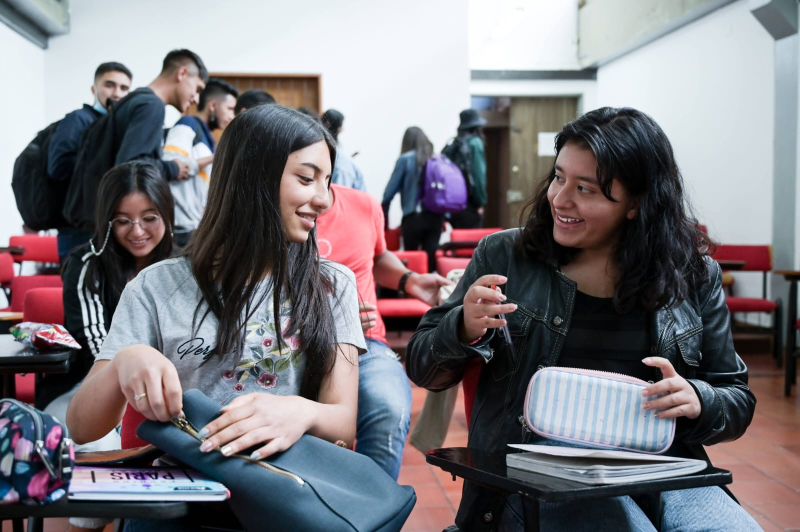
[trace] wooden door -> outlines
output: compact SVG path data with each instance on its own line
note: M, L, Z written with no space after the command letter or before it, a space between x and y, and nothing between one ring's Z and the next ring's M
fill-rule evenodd
M251 74L229 73L211 73L210 77L221 79L230 83L238 90L240 94L248 90L257 89L264 90L273 96L278 104L292 108L305 107L319 114L323 113L321 98L321 75L311 74ZM215 130L212 134L218 143L222 130ZM197 110L193 105L186 113L191 114Z
M512 98L509 117L510 141L510 170L506 195L507 207L504 227L518 227L520 211L529 198L538 190L542 180L546 178L555 163L555 155L539 156L539 133L558 132L567 123L577 117L578 100L574 97L567 98Z

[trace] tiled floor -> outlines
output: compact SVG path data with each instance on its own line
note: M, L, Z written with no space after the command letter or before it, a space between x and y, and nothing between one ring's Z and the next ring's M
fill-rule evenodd
M735 442L709 447L708 451L714 463L733 472L734 480L732 489L742 504L756 519L766 532L785 530L800 530L800 398L796 390L791 398L783 398L783 377L768 357L755 355L744 357L751 374L750 384L758 400L754 421L745 436ZM452 523L461 498L461 479L455 481L442 471L426 464L424 455L409 445L405 450L399 482L414 486L419 500L404 528L403 532L438 532ZM456 408L444 446L465 446L467 439L466 423L463 406L463 398L460 393ZM412 386L412 428L422 407L426 391ZM60 532L66 529L66 519L53 519L46 522L45 531ZM3 532L11 530L9 523L4 523Z

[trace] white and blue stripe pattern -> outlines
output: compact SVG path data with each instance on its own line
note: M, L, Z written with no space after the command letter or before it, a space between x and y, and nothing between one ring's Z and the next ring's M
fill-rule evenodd
M649 383L628 376L579 369L551 367L537 372L531 380L525 402L525 418L530 428L535 432L550 439L596 447L636 451L656 454L665 452L671 445L675 430L675 420L655 418L656 411L642 409L643 402L656 399L662 395L643 398L640 393Z

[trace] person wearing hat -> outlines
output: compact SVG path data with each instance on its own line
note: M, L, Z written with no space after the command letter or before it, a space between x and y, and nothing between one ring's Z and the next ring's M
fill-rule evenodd
M468 206L464 210L450 215L450 222L453 228L479 228L483 226L484 206L487 202L486 179L486 160L484 146L484 138L482 129L486 122L475 109L466 109L460 113L460 120L457 137L443 150L443 154L453 161L461 170L467 182L468 194Z

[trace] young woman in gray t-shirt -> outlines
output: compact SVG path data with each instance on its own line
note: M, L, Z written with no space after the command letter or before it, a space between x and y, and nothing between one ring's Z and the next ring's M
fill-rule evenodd
M167 421L182 412L182 390L196 387L226 405L221 416L200 431L206 438L202 451L221 447L226 455L252 448L256 460L288 448L306 432L329 441L353 442L356 428L358 381L358 354L365 349L353 274L344 267L318 259L314 229L316 217L330 205L329 186L336 147L329 133L317 121L281 106L262 106L241 114L226 129L216 153L206 212L184 256L162 262L142 271L124 290L106 340L91 371L70 404L66 420L75 442L93 441L119 424L127 404L149 419Z

